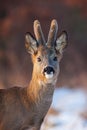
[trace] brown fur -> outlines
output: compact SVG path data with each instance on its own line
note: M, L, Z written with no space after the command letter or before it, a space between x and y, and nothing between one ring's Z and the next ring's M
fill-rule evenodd
M39 130L45 116L51 104L54 90L57 79L57 77L59 73L59 60L62 54L62 47L61 45L63 40L63 49L67 41L64 39L65 34L63 34L64 36L60 38L58 42L57 41L54 47L53 45L54 39L56 36L55 30L57 25L57 23L54 19L52 24L50 30L53 29L53 33L55 33L55 35L49 32L49 36L50 38L52 34L52 46L47 46L46 43L39 43L43 41L45 41L42 32L40 24L38 21L35 21L34 28L37 40L36 40L29 34L26 35L26 47L28 51L28 52L32 54L33 68L32 78L30 84L29 82L29 86L25 88L15 87L7 89L1 89L0 92L0 130ZM43 73L44 67L51 65L55 72L51 80L48 80L44 74ZM41 61L42 62L38 62L38 57L40 57ZM57 61L54 61L54 58L57 57ZM61 51L59 50L57 49L61 49Z

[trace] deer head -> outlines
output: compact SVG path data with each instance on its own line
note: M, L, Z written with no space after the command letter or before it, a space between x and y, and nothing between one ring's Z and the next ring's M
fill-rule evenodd
M35 38L29 33L27 33L25 37L26 43L25 45L28 52L29 53L31 54L33 63L34 64L33 75L35 77L40 81L41 81L46 84L49 83L55 83L57 79L57 77L59 73L59 63L61 59L63 52L64 49L67 45L67 34L64 30L61 34L57 39L57 35L58 25L56 20L52 20L48 36L48 39L46 43L41 27L40 22L37 20L35 20L34 23L34 28Z

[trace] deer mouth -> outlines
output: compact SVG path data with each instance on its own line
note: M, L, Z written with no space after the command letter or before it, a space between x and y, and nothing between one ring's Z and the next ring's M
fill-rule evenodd
M45 77L48 79L52 79L54 74L53 73L52 71L50 74L45 73Z

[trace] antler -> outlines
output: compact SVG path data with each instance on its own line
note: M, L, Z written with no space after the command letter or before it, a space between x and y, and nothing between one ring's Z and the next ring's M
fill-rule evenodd
M37 20L35 20L34 23L34 32L36 37L36 41L37 40L39 44L45 44L45 40L41 27L40 22Z
M49 33L48 36L47 46L51 47L52 45L53 47L54 42L55 42L58 28L57 20L56 22L55 18L54 20L52 20Z

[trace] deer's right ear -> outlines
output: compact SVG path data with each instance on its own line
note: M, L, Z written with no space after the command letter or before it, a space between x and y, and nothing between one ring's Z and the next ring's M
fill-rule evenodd
M25 46L28 52L28 53L32 54L36 54L37 52L38 44L35 38L28 32L27 34L26 32L25 39Z

